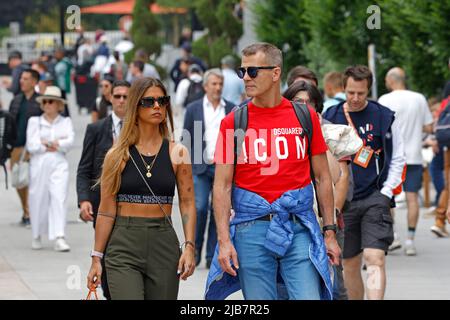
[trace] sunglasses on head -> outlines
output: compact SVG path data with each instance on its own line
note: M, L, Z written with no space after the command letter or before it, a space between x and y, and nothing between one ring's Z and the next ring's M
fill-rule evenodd
M155 102L157 102L159 107L165 107L169 105L170 103L170 96L162 96L157 98L151 97L145 97L140 100L139 105L140 106L146 108L152 108L155 106Z
M127 95L124 95L116 94L112 96L114 97L113 98L118 100L122 98L125 100L127 99Z
M243 79L245 75L246 71L247 72L250 78L256 78L258 74L258 70L262 69L263 70L276 68L276 66L252 66L250 67L246 67L248 68L242 67L238 68L237 74L239 78Z
M48 104L53 104L55 100L42 100L43 105Z

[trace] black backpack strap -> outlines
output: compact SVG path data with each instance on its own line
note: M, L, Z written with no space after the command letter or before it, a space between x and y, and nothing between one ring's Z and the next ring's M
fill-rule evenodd
M313 168L312 167L312 161L311 146L313 133L313 129L311 115L309 110L306 104L302 104L295 102L291 102L295 111L297 117L302 127L306 134L308 141L308 153L310 168L310 174L313 184L315 192L317 204L318 213L320 217L322 216L318 199L317 187Z
M244 104L234 110L234 168L237 164L238 155L239 156L242 150L242 145L245 137L245 133L247 129L248 121L248 105Z

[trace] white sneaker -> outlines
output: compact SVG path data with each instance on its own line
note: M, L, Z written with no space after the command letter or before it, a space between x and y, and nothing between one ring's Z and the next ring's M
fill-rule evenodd
M35 239L32 239L32 243L31 248L34 250L39 250L43 248L41 240L41 238L39 237Z
M431 232L432 232L438 236L438 237L447 238L449 237L449 233L446 230L445 226L442 228L439 227L435 225L434 225L430 228Z
M401 248L402 246L401 242L399 241L401 240L395 239L389 247L388 250L390 252L394 251Z
M405 254L408 256L413 256L417 255L417 252L414 243L414 241L409 239L405 241Z
M54 250L60 252L66 252L70 251L70 247L67 243L64 238L57 238L55 243Z

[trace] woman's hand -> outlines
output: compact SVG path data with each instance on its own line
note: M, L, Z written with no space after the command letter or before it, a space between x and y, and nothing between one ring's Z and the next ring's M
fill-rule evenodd
M188 277L192 275L195 269L195 250L192 245L187 245L180 258L178 265L178 275L179 273L181 279L186 281Z
M99 257L93 257L91 267L89 273L87 277L87 286L89 290L93 287L97 287L101 284L102 266Z

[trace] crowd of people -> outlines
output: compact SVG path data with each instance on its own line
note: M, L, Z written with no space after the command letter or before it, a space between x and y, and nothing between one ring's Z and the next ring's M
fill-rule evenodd
M296 66L287 72L287 84L283 84L283 56L281 50L269 43L255 43L243 49L240 67L233 55L221 58L221 68L210 68L200 59L192 55L190 43L182 43L182 57L176 61L170 72L176 94L172 98L144 50L136 50L133 60L128 67L118 52L110 53L105 35L99 35L96 48L81 35L77 42L75 67L62 49L56 49L53 58L47 55L28 66L22 62L20 52L12 52L8 58L13 80L5 84L14 95L9 110L11 146L8 150L14 183L19 165L29 163L28 183L16 186L23 209L21 224L32 229L32 250L42 249L42 236L55 240L54 250L66 252L71 249L65 238L66 202L69 179L69 169L66 154L73 145L74 131L67 105L72 73L76 83L83 75L96 80L85 84L98 95L89 107L92 122L86 129L76 182L80 220L93 222L95 237L88 280L89 289L101 285L106 299L177 299L179 281L190 277L204 254L209 271L205 293L205 299L223 299L241 288L245 299L383 299L387 280L385 255L404 246L406 256L416 255L415 234L419 219L420 197L424 171L422 149L431 146L435 154L429 170L436 190L436 223L430 230L439 237L449 237L444 221L450 220L445 162L450 161L448 147L434 137L439 114L450 108L448 86L443 93L441 106L434 111L422 94L408 90L405 71L399 67L391 68L384 79L388 92L376 101L368 98L374 76L367 66L349 66L343 72L333 71L324 75L322 92L315 72L303 66ZM404 190L408 213L406 241L402 244L394 222L396 197ZM176 186L185 241L180 244L171 222ZM362 268L367 269L367 279L362 278Z

